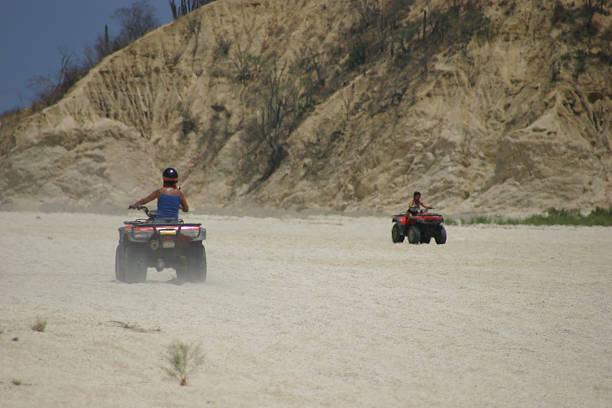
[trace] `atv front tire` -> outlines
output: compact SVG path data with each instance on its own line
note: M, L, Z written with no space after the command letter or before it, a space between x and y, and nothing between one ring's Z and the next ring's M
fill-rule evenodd
M136 244L126 245L125 252L125 263L124 261L125 269L124 274L125 282L130 283L138 283L145 282L147 273L146 254L146 246Z
M416 227L413 225L411 225L408 230L408 235L407 233L409 243L412 244L416 244L420 243L421 237L420 230Z
M403 242L405 237L404 236L400 231L398 224L394 224L392 228L391 234L392 236L392 242L395 243L401 243Z
M447 239L447 235L444 226L440 226L440 228L439 230L434 237L435 240L437 245L445 244Z

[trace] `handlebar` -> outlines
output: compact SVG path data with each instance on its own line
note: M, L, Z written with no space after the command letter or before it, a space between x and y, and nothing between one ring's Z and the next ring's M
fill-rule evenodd
M135 209L137 210L144 211L147 216L149 216L149 211L148 207L144 206L133 206L131 205L127 208L130 209Z
M415 214L420 214L428 211L429 210L434 209L434 207L420 208L415 207L411 207L405 212Z

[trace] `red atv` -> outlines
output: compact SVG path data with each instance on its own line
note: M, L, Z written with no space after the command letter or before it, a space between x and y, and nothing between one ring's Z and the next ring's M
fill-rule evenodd
M445 244L447 239L446 231L443 225L444 220L442 215L430 213L416 208L410 208L406 214L395 215L393 218L393 225L391 233L393 243L402 243L407 236L409 244L430 243L432 236L437 244Z
M169 220L157 219L156 212L140 205L137 209L144 211L148 218L124 222L125 226L119 228L119 243L116 249L115 268L115 274L118 281L130 283L146 282L147 267L155 267L158 272L167 267L175 268L179 281L202 282L206 280L207 267L205 249L202 242L206 239L206 229L202 228L200 224L188 224L180 220Z

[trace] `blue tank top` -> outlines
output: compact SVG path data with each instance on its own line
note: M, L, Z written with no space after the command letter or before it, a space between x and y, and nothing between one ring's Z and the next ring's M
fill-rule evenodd
M158 199L157 206L157 218L171 218L178 219L178 214L180 206L181 195L176 196L164 194L162 193L161 197Z

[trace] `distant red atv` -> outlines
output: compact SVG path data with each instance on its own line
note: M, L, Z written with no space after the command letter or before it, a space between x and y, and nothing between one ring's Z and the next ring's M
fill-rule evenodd
M207 269L205 249L202 242L206 239L206 229L202 228L200 224L185 223L181 220L168 220L171 222L156 218L156 211L141 206L136 209L144 211L149 218L123 222L125 226L119 228L119 243L116 249L115 268L116 279L121 282L134 283L146 281L148 267L154 267L159 271L167 267L175 268L179 281L202 282L206 280Z
M430 243L432 236L437 244L445 244L447 239L446 231L443 225L444 220L442 215L427 212L419 209L412 208L406 213L393 216L393 225L391 233L393 243L402 243L407 236L409 244Z

